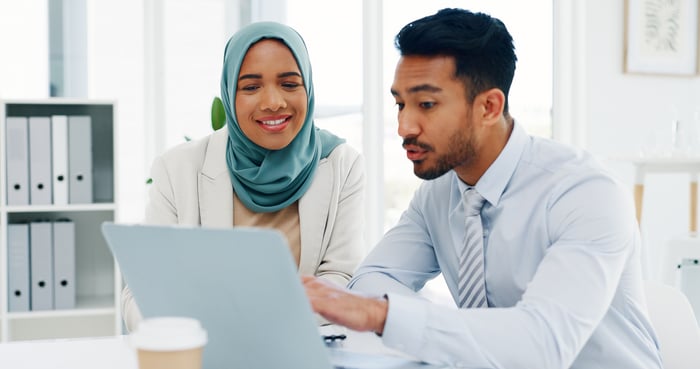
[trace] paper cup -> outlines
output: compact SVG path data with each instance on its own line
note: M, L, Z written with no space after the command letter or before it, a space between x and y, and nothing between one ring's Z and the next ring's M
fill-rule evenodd
M130 334L131 345L136 349L139 366L139 369L202 369L202 355L203 349L207 342L207 335L197 319L179 317L161 317L143 320L135 331Z

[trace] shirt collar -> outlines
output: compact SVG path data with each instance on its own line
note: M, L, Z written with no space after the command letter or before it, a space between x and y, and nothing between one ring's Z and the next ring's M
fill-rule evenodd
M474 186L479 193L488 201L491 206L497 206L506 187L513 175L516 169L521 156L527 144L529 137L522 127L516 122L514 122L512 132L505 146L494 162L490 166ZM455 172L455 178L458 183L460 193L464 193L470 186L461 181Z

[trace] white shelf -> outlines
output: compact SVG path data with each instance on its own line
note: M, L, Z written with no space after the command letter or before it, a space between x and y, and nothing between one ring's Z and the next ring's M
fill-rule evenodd
M121 287L121 276L99 228L103 222L117 219L116 177L115 122L116 105L113 101L55 98L38 100L0 100L0 342L22 340L71 338L90 336L105 336L122 334L121 316L118 307L118 298ZM5 130L6 116L49 116L53 115L89 115L91 119L92 157L92 181L93 203L58 205L7 205ZM45 220L54 221L67 218L75 222L75 269L76 305L74 309L18 312L8 312L7 224Z
M57 206L55 205L36 205L14 206L8 206L4 208L7 213L33 213L56 212L81 212L104 211L116 211L116 205L112 203L106 203L102 204L96 203L98 204L78 204Z
M11 312L7 314L8 319L12 320L19 319L28 319L60 317L70 317L91 316L110 315L116 313L114 296L97 296L95 297L78 297L75 309L34 311L26 312Z

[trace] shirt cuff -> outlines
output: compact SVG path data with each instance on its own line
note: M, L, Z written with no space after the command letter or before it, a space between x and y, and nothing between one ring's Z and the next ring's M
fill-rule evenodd
M396 293L387 293L388 305L388 310L383 332L382 339L385 346L405 352L418 352L423 345L429 305L428 307L429 302L423 299L404 295Z

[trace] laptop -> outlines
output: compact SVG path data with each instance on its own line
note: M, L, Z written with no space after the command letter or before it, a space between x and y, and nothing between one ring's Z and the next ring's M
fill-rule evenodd
M268 229L239 227L227 229L214 229L197 227L124 224L105 222L102 226L102 233L144 318L162 316L183 316L197 318L207 331L209 339L203 353L203 369L243 368L250 369L275 368L324 369L358 367L376 367L382 360L392 368L427 367L410 360L347 352L326 347L304 290L285 238L280 232Z

